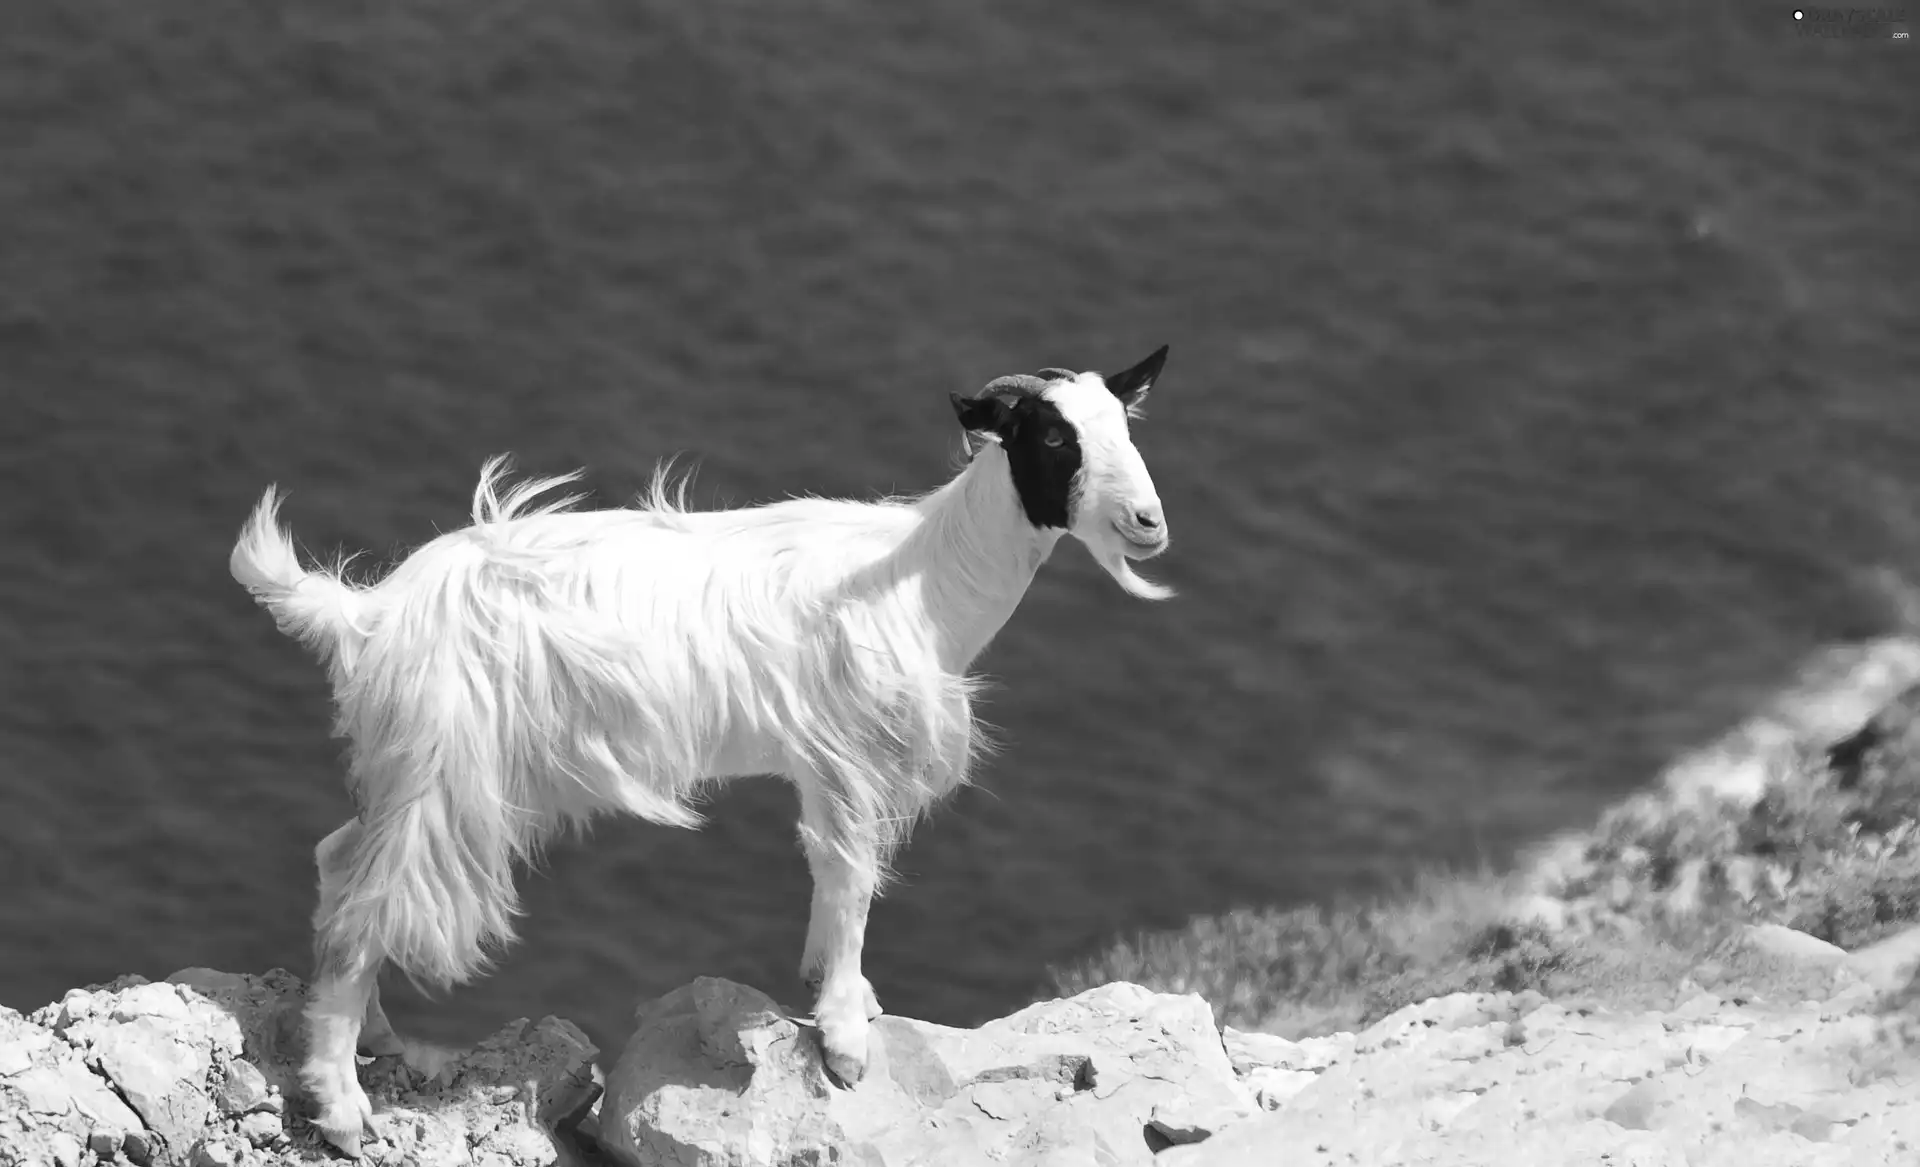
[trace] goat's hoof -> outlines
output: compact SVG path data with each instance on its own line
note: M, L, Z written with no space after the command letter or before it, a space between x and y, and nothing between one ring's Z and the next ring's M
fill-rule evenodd
M357 1131L336 1133L323 1129L322 1133L327 1143L349 1159L358 1160L362 1158L361 1143L361 1133Z
M365 1094L356 1085L350 1095L324 1107L312 1123L327 1142L348 1157L357 1160L362 1157L362 1140L377 1141L382 1135L375 1123L370 1103Z
M852 1088L864 1077L867 1067L870 1031L866 1019L860 1014L838 1010L822 1009L820 1019L821 1040L825 1064L830 1074L844 1087Z
M832 1077L844 1088L850 1089L857 1085L864 1077L866 1072L866 1060L864 1054L857 1056L846 1053L838 1053L829 1047L825 1051L825 1059L826 1067Z

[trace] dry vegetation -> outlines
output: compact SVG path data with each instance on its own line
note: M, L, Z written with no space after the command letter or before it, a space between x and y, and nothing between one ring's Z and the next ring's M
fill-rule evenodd
M1872 943L1920 918L1920 692L1909 692L1854 737L1827 749L1805 751L1749 810L1718 802L1648 813L1649 802L1607 816L1575 855L1575 870L1554 897L1586 925L1549 929L1536 921L1520 878L1489 873L1435 873L1395 897L1198 919L1180 931L1139 936L1084 964L1056 972L1056 987L1068 993L1116 978L1207 997L1221 1023L1297 1037L1360 1027L1409 1003L1451 992L1535 989L1557 999L1580 998L1615 1007L1664 1007L1693 983L1770 995L1816 991L1825 974L1785 965L1740 942L1747 923L1779 922L1850 950Z

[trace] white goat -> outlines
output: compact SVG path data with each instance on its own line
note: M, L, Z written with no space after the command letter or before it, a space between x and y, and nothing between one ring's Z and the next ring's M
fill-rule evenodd
M325 1137L351 1156L374 1125L353 1054L409 1054L380 1009L376 975L386 960L431 987L468 981L513 934L516 866L557 833L610 809L681 827L700 822L688 803L704 783L739 775L784 774L800 792L800 837L815 885L801 975L817 984L816 1015L829 1071L849 1086L865 1073L869 1021L881 1011L860 964L867 915L890 854L918 814L965 779L977 748L968 666L1004 624L1062 533L1073 533L1129 593L1154 600L1172 593L1135 575L1127 561L1159 555L1169 538L1153 483L1129 435L1128 420L1164 365L1166 348L1114 376L1058 370L1000 378L953 407L978 449L954 480L922 497L866 502L806 498L735 510L692 512L668 497L664 472L636 509L569 511L573 498L535 507L532 499L577 475L524 483L499 496L504 459L489 461L476 492L473 526L432 539L372 587L300 565L270 486L242 531L229 564L234 577L329 666L358 816L318 844L319 893L304 1075Z

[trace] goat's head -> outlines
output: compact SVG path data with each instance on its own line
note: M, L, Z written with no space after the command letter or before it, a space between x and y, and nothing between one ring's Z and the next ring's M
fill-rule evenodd
M1127 561L1156 557L1169 545L1169 531L1155 486L1130 435L1128 423L1150 391L1166 360L1166 345L1138 364L1113 375L1055 369L997 378L971 398L953 395L954 411L970 434L1002 446L1021 506L1035 527L1065 530L1081 541L1113 579L1132 595L1150 599L1167 599L1173 591L1135 575Z

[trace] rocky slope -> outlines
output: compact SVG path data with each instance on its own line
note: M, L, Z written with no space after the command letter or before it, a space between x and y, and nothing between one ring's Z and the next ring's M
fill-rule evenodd
M1915 1005L1920 928L1851 954L1786 928L1758 926L1742 942L1808 991L1762 996L1740 986L1687 983L1675 1008L1635 1012L1546 999L1537 993L1452 994L1403 1009L1361 1031L1295 1041L1217 1028L1204 1000L1116 983L1036 1006L970 1031L888 1016L875 1023L870 1075L851 1092L829 1086L808 1022L747 986L705 978L639 1007L635 1037L600 1084L593 1047L566 1021L516 1022L427 1081L389 1058L362 1066L385 1136L364 1151L371 1163L503 1167L609 1163L653 1167L763 1167L828 1164L1048 1167L1238 1167L1269 1163L1527 1165L1577 1161L1648 1167L1910 1164L1920 1160L1920 1021ZM133 1163L153 1167L223 1167L320 1162L333 1157L301 1123L293 1069L303 985L282 971L251 977L195 968L155 984L134 978L78 991L28 1016L0 1009L0 1166L43 1167Z
M1587 1163L1639 1167L1857 1167L1920 1163L1920 1025L1898 991L1884 992L1920 958L1920 931L1852 957L1801 934L1759 930L1749 943L1783 948L1782 957L1831 974L1830 992L1801 1000L1770 999L1696 987L1671 1011L1623 1012L1548 1001L1536 993L1457 994L1403 1009L1362 1032L1301 1041L1227 1034L1237 1064L1274 1112L1233 1126L1200 1146L1175 1149L1154 1160L1169 1167L1250 1167L1272 1164L1447 1164L1478 1167Z

